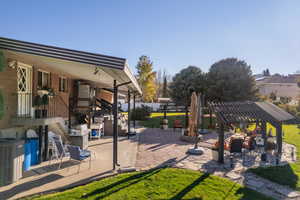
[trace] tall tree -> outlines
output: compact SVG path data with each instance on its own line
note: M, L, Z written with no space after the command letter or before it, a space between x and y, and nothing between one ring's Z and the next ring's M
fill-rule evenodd
M184 69L183 69L178 73L174 76L172 82L170 83L169 90L170 96L174 102L178 105L184 105L186 108L186 116L185 125L187 128L188 124L188 114L187 109L190 104L191 100L192 91L204 93L206 86L206 80L205 75L201 70L201 69L195 66L190 66Z
M167 98L165 97L169 97L168 87L167 78L166 74L164 73L163 81L162 96L162 97Z
M253 100L257 98L257 90L255 86L255 82L252 75L251 67L245 61L239 60L235 58L228 58L219 61L213 64L210 68L208 75L208 96L211 100L222 101L236 101Z
M138 63L136 67L137 69L137 78L142 90L143 94L143 101L146 102L152 102L155 100L156 94L156 89L157 89L155 80L156 76L156 74L153 70L153 64L148 56L143 55L143 56L140 57Z
M173 79L169 87L170 91L170 95L173 101L179 105L186 105L190 103L190 98L193 91L200 92L204 92L205 88L206 88L205 75L201 70L201 69L195 66L190 66L184 69L183 69L173 77Z

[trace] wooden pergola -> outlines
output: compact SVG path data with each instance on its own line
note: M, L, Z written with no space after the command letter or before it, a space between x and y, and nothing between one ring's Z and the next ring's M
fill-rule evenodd
M244 123L260 123L262 130L262 136L264 140L264 144L266 144L267 138L267 123L269 123L276 128L276 132L277 152L280 155L282 152L282 123L296 123L297 121L295 117L273 104L268 102L257 102L248 101L244 102L222 102L218 103L212 102L208 103L208 107L210 111L215 114L217 121L219 129L219 139L218 137L219 145L219 154L218 163L224 163L224 130L226 126L230 126L231 124Z

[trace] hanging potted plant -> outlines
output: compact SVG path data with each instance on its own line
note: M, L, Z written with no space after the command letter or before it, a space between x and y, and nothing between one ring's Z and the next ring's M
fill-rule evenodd
M47 117L48 113L46 107L49 103L49 95L48 94L44 94L42 97L42 101L41 99L43 107L42 113L42 117L45 118Z
M42 104L42 97L41 99L40 95L36 95L34 98L33 105L35 109L35 118L41 118L41 116L42 116L40 107Z

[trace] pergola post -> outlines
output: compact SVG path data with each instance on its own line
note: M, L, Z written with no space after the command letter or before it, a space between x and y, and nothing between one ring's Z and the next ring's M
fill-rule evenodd
M117 155L118 151L117 149L118 131L118 97L118 89L116 80L114 80L114 89L113 87L114 92L113 110L113 167L114 171L117 164Z
M277 125L276 130L276 135L277 149L277 153L280 154L282 153L282 123L281 123Z
M261 124L262 131L261 129L262 133L262 136L264 140L264 148L266 151L267 144L266 146L267 142L267 125L266 121L262 121Z
M130 105L131 106L130 104L131 98L130 90L128 90L128 134L127 132L128 136L128 140L129 139L131 131L131 114L130 109L131 109Z
M218 141L219 145L219 149L218 162L220 163L224 163L224 125L223 123L219 123L219 143Z
M211 130L213 126L212 117L212 111L213 110L209 109L209 125Z

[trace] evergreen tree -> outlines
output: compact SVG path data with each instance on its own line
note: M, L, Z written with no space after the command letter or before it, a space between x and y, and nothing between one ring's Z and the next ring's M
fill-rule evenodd
M143 55L143 56L140 57L138 63L136 67L137 71L137 78L142 90L143 94L143 101L146 102L152 102L155 100L156 90L157 89L155 80L156 74L153 70L153 64L148 56Z
M208 73L208 96L211 100L220 101L236 101L257 100L257 90L255 86L255 82L252 75L251 67L245 61L239 60L235 58L228 58L219 61L212 65Z
M165 98L169 96L168 93L167 79L166 75L164 75L163 86L162 97L163 97Z

